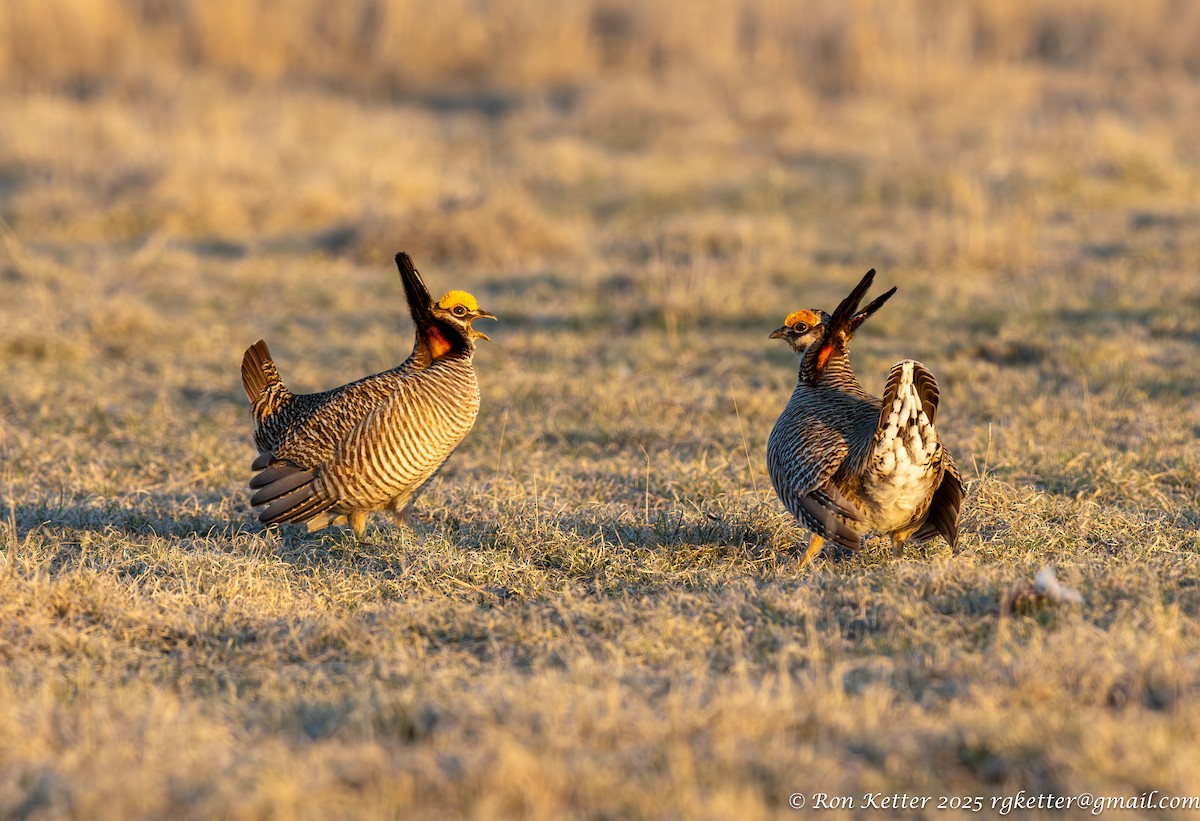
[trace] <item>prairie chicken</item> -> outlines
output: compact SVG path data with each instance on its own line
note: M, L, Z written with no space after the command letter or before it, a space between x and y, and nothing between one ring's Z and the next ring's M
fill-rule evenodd
M241 374L255 423L255 441L260 455L253 461L252 506L267 505L258 518L268 524L287 522L307 523L309 531L347 522L360 537L370 511L388 511L399 524L407 524L413 502L474 425L481 397L472 362L476 339L490 339L471 325L476 318L496 318L480 308L474 296L455 289L434 303L410 257L402 252L395 256L416 330L414 351L402 365L322 393L295 395L285 387L264 341L259 340L244 353Z
M940 394L934 377L923 364L909 359L895 364L887 377L882 400L864 391L850 366L848 345L857 328L896 292L895 286L858 311L859 303L870 287L876 272L872 268L832 315L820 310L798 310L788 315L783 326L770 334L771 339L783 339L800 358L797 386L768 439L767 458L772 484L785 507L813 533L801 567L817 554L826 539L844 548L859 550L862 536L871 530L891 536L894 556L901 556L907 538L927 539L939 534L957 550L958 520L963 494L961 476L933 426Z

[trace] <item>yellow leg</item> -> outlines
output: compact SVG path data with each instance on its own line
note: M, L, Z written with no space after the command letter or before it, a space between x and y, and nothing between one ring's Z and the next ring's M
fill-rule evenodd
M348 521L356 536L360 538L364 535L367 516L367 511L363 510L357 510L350 513L348 517Z
M799 564L800 569L804 568L821 550L825 541L823 537L814 533L811 536L809 545Z

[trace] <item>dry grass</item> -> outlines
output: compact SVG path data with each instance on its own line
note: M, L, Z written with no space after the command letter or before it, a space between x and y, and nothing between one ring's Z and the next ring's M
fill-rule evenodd
M1200 408L1199 15L1180 3L727 3L642 5L600 2L376 3L279 3L14 1L0 7L0 360L0 493L0 817L775 816L793 792L1013 795L1016 791L1200 794ZM379 525L368 543L257 527L243 491L252 449L236 368L245 345L265 335L295 388L320 389L399 361L411 340L390 254L409 249L435 290L466 286L503 319L478 359L485 400L478 427L422 502L415 534ZM960 555L934 543L893 562L882 542L850 561L797 570L794 547L803 536L772 497L763 462L766 437L791 388L795 364L765 336L790 308L831 305L871 265L902 290L857 341L856 360L873 389L898 357L922 358L943 384L945 433L970 482ZM1085 601L1053 607L1023 593L1045 563Z

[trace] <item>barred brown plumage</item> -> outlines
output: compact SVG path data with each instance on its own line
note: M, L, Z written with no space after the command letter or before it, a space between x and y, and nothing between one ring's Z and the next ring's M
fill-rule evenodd
M939 534L957 550L959 512L964 494L960 473L933 426L940 395L933 375L921 363L906 359L891 367L882 399L869 395L859 384L849 362L849 342L857 328L896 292L895 286L858 311L858 307L876 275L872 268L831 315L817 309L794 311L769 338L782 338L800 358L797 386L769 436L767 451L768 468L774 488L787 509L813 533L801 565L817 554L826 539L844 548L860 549L862 535L872 530L891 536L894 554L900 556L907 538L927 539Z
M264 341L259 340L244 353L241 376L255 422L255 443L260 453L251 466L258 473L250 480L252 506L267 505L258 518L264 523L301 522L311 530L346 522L361 536L369 512L388 511L398 523L406 524L411 505L475 423L481 396L473 365L475 340L489 338L471 325L476 318L496 318L480 308L473 295L453 290L434 303L410 258L402 252L395 256L416 330L414 349L406 361L397 367L318 394L292 395L281 379Z

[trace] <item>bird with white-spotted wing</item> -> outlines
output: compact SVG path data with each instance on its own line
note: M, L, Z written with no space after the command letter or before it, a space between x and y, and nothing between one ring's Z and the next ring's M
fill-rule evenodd
M809 562L827 540L847 549L859 550L862 537L871 531L889 535L897 557L909 538L927 539L939 534L956 550L963 489L960 475L934 425L940 395L935 378L923 364L909 359L895 364L888 375L882 399L864 391L849 362L849 343L856 330L896 292L894 287L859 310L858 306L873 282L875 271L871 269L831 315L815 308L789 313L783 325L769 336L785 340L800 359L796 388L767 441L768 468L774 488L787 509L813 533L801 564Z

